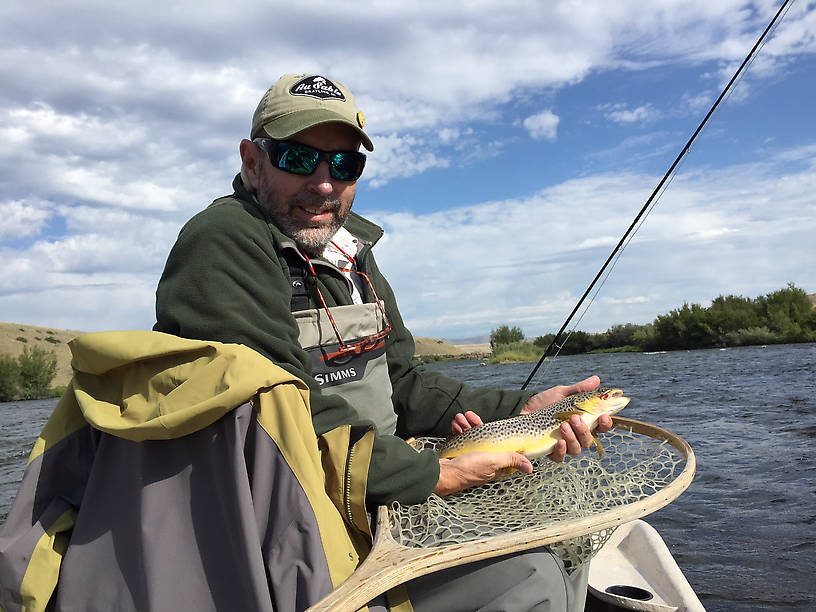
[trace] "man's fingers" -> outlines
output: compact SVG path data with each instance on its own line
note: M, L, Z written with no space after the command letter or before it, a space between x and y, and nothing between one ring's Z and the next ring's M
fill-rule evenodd
M459 434L469 428L468 422L465 416L461 413L457 413L454 418L451 424L451 430L454 435Z
M530 461L527 457L520 453L514 452L508 452L508 463L505 467L517 469L527 474L532 473L533 469L532 463Z
M555 448L549 456L550 459L555 462L563 462L566 456L567 452L567 446L566 442L562 439L557 441Z
M576 393L594 390L596 388L600 385L600 377L593 375L568 387L567 395L571 395Z
M562 437L566 444L566 452L570 455L579 455L583 448L588 448L592 445L593 440L588 428L584 422L575 414L569 421L562 424L560 428Z
M612 428L613 422L612 418L609 414L604 414L599 417L597 427L597 433L604 433Z
M482 420L474 411L468 411L464 413L457 413L454 418L451 425L451 430L454 435L462 433L474 427L484 425Z
M468 422L471 427L475 427L483 425L483 422L479 415L472 411L467 411L464 415Z
M589 448L594 442L591 431L585 422L577 415L573 415L570 419L570 425L582 449L583 448Z

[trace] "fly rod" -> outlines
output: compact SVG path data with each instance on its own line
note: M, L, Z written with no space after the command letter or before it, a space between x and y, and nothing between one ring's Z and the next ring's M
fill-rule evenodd
M690 149L693 143L720 103L726 96L745 68L753 58L765 38L775 25L791 0L785 0L773 18L714 103L655 188L603 265L585 291L553 339L547 347L521 388L525 390L542 364L548 356L575 315L607 268L624 246L627 240L662 189L667 180L671 177L680 162Z

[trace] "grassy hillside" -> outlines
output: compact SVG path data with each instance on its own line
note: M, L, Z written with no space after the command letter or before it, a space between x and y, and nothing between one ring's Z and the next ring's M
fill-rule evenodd
M38 346L47 350L54 350L58 360L58 370L52 386L66 386L72 375L70 364L71 357L68 342L84 332L23 324L0 322L0 354L7 354L15 357L21 353L24 347ZM490 355L489 344L455 346L438 338L416 337L416 355L422 357L476 357Z
M84 332L72 330L66 330L22 324L0 322L0 354L6 354L15 357L23 352L24 347L38 347L48 350L53 350L57 356L58 370L51 386L64 386L68 384L72 375L70 364L71 358L68 342Z
M415 355L419 357L451 357L455 358L476 357L485 356L491 354L490 344L454 345L438 338L420 337L414 338L416 344Z

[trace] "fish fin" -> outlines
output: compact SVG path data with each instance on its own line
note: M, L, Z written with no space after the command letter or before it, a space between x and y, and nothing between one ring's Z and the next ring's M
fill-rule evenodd
M552 418L563 422L567 421L573 415L580 414L584 411L578 410L568 410L566 411L558 412L552 415Z
M593 432L592 436L595 446L595 447L600 459L603 459L604 455L604 449L601 443L599 438Z

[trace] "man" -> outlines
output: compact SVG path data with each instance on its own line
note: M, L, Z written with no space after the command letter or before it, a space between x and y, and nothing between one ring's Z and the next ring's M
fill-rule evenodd
M371 151L373 146L351 92L342 84L320 75L285 75L264 94L254 114L250 137L240 143L242 170L233 182L234 194L219 199L185 224L170 254L157 290L157 322L153 329L182 337L245 344L309 384L313 426L318 435L342 425L376 428L365 500L372 506L396 500L409 504L423 501L433 492L443 496L490 480L506 467L532 472L530 461L518 453L473 453L450 460L439 460L432 451L416 453L403 439L416 434L441 435L544 407L571 393L594 388L600 383L597 377L538 393L476 389L420 367L413 359L414 341L403 323L392 290L378 268L371 250L383 230L351 211L357 182L366 163L359 146ZM557 462L592 445L591 434L580 419L575 418L562 426L563 439L551 456ZM409 590L415 606L422 609L453 609L445 598L422 601L425 593L438 591L435 577ZM560 586L566 593L555 606L583 607L580 579L578 586ZM493 563L484 564L493 574L509 574ZM600 432L612 426L608 416L599 422ZM532 609L531 603L502 609ZM496 594L511 587L498 585ZM469 566L463 580L476 569Z

